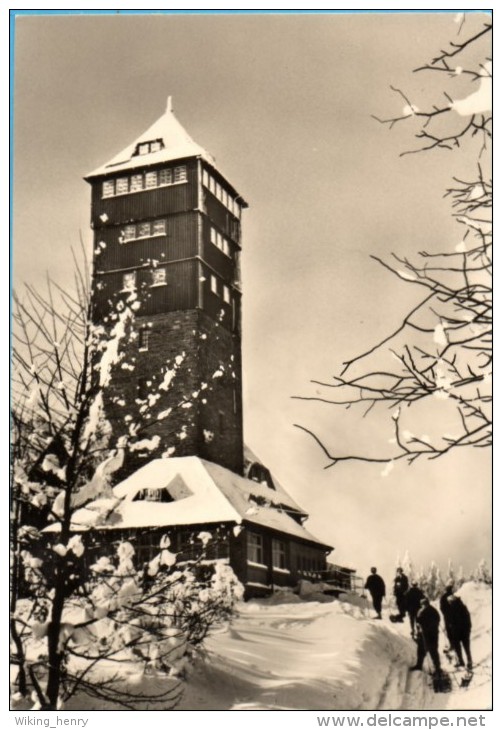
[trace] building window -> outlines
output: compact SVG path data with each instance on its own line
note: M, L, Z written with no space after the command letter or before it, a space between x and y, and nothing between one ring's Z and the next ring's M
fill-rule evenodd
M111 181L105 181L103 182L102 191L102 196L105 197L109 197L114 196L115 192L115 183L112 179Z
M163 143L161 139L158 139L150 141L144 142L139 143L136 148L134 155L142 155L160 151L164 147Z
M166 168L159 171L159 186L165 185L169 185L173 183L172 169Z
M285 543L276 539L272 539L272 566L283 570L287 568L286 561L286 547Z
M224 433L225 429L225 414L221 411L219 411L218 416L218 426L219 432L220 434Z
M207 170L204 169L202 173L202 179L203 185L207 188L209 188L209 176Z
M123 291L131 291L136 289L136 270L131 272L127 272L123 274L122 283L122 287Z
M136 226L134 225L129 225L124 228L122 237L124 241L133 240L136 238Z
M230 245L227 239L212 227L210 229L210 242L229 257L231 257L231 250Z
M129 190L129 177L120 177L122 178L117 178L115 187L115 191L116 195L127 193Z
M157 181L157 172L155 171L150 171L145 174L145 188L150 189L152 188L157 187L158 182Z
M263 564L264 559L263 540L263 536L256 533L248 532L247 535L247 557L248 561L259 564Z
M149 222L145 222L147 223L142 223L138 224L137 229L137 236L138 238L149 237L151 234L151 223Z
M231 300L231 296L229 287L225 285L223 285L223 299L226 303L230 304Z
M135 192L143 189L143 175L141 174L135 174L131 176L131 180L130 187L131 192Z
M150 331L148 328L144 327L139 330L138 340L138 344L139 350L146 351L149 349Z
M158 219L160 220L153 221L151 234L154 235L165 235L166 233L166 220L162 219Z
M185 165L181 166L175 167L174 172L174 181L175 183L184 182L187 180L187 170Z
M158 267L152 270L152 282L151 286L163 286L167 284L167 273L165 267Z
M210 282L211 287L211 291L215 294L218 295L218 283L217 278L213 275L211 275Z

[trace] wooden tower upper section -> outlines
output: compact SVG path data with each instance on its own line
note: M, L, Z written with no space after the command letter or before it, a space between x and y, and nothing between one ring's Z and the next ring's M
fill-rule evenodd
M165 112L156 122L114 158L85 177L92 187L91 224L94 231L94 272L93 309L95 322L109 324L118 302L134 291L140 304L135 321L135 338L128 351L128 368L120 370L107 395L109 417L117 435L125 428L122 403L136 410L134 417L141 419L141 404L153 396L169 372L176 368L176 378L168 394L162 393L162 412L171 409L172 417L151 427L151 433L162 436L158 452L150 454L158 457L160 450L171 449L176 456L197 455L241 473L243 460L242 423L240 246L241 242L241 214L247 204L216 167L213 158L188 135L172 112L170 97ZM179 408L180 403L191 403L191 407ZM203 387L205 397L198 397Z

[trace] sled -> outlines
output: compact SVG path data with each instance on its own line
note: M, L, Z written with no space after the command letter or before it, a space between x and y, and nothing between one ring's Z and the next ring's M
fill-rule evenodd
M452 683L451 678L449 674L443 671L439 673L435 673L431 675L432 687L435 693L446 693L452 691Z
M461 676L460 681L460 687L465 688L469 686L474 674L474 672L470 670L468 670Z

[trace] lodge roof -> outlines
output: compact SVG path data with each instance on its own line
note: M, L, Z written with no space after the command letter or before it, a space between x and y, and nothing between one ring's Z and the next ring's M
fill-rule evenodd
M281 487L275 489L238 475L221 466L194 456L163 459L154 459L114 487L111 494L93 501L76 511L73 517L72 529L76 531L92 528L107 529L120 529L221 523L250 524L272 529L293 537L331 549L316 538L290 515L295 513L302 517L306 515ZM172 501L155 501L155 492L166 489ZM144 498L145 490L149 490L150 499Z

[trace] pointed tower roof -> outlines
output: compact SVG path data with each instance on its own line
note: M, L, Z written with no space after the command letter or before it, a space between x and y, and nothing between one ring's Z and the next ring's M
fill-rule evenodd
M211 166L215 166L215 160L208 152L194 141L175 117L172 108L172 98L168 96L165 113L141 135L108 162L94 170L85 176L86 180L96 177L114 173L123 170L128 170L138 167L142 167L189 157L203 157ZM144 153L139 146L150 142L160 142L157 150Z

